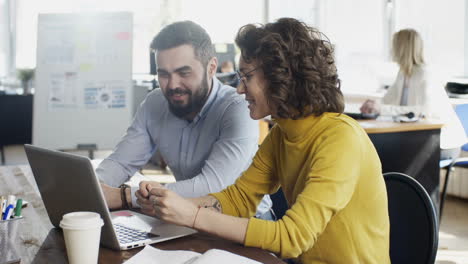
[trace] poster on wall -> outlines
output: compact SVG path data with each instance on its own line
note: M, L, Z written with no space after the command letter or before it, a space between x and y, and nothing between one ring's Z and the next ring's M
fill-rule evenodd
M85 108L90 109L101 109L118 108L122 108L126 107L126 97L125 84L118 81L113 82L99 83L90 83L84 87L84 102Z
M76 109L78 106L78 100L77 73L75 72L66 72L62 73L52 73L50 77L49 102L49 109L57 108L61 108Z

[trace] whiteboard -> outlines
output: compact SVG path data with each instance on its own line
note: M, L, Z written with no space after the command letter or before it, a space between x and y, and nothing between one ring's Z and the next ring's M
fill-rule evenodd
M79 144L97 144L98 149L112 149L123 135L130 123L132 111L131 89L132 83L132 14L128 12L116 13L58 14L40 14L38 18L37 53L33 121L33 144L44 147L55 149L74 149Z

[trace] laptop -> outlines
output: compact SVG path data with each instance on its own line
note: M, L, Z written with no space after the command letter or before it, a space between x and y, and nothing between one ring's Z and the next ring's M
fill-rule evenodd
M25 145L25 150L34 176L51 222L57 229L64 214L76 211L87 211L99 213L104 222L101 233L101 244L105 247L117 250L126 250L197 233L194 229L169 224L149 216L129 210L122 210L109 212L101 187L90 160L86 157L42 148L30 145Z

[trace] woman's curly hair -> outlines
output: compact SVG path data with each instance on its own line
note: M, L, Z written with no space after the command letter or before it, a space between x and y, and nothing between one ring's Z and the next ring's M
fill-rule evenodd
M344 109L344 100L341 91L333 54L333 48L327 37L315 28L308 26L304 23L292 18L282 18L273 23L263 25L247 24L240 29L235 40L241 51L243 60L247 63L257 62L264 74L267 84L265 93L270 108L276 112L272 115L282 118L298 119L312 114L318 116L325 112L333 112L342 113Z

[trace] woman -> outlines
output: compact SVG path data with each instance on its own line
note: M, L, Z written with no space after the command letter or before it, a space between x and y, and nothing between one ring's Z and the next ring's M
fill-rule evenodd
M221 192L194 199L185 199L166 189L147 182L140 185L141 196L147 197L149 188L150 201L154 204L150 207L144 200L139 201L144 210L153 210L159 218L172 223L186 226L249 246L262 248L299 263L389 263L389 225L386 190L381 172L381 165L375 149L364 130L352 119L342 114L344 105L330 42L319 31L291 18L284 18L264 26L246 25L239 30L236 41L241 51L238 93L245 94L252 119L259 119L271 115L276 123L259 149L251 165L235 183ZM279 221L262 220L253 217L256 206L265 194L275 193L281 186L290 207Z
M423 42L418 32L413 29L404 29L394 34L393 39L392 50L393 60L399 65L400 69L394 84L389 88L383 99L383 105L379 105L376 101L368 100L364 103L360 109L362 113L371 114L379 113L385 115L397 115L412 112L418 116L422 115L428 118L442 120L445 124L441 131L441 158L445 159L458 157L460 150L460 146L466 143L466 137L462 126L453 109L443 88L444 84L441 80L437 80L437 72L429 72L425 65L423 50Z

